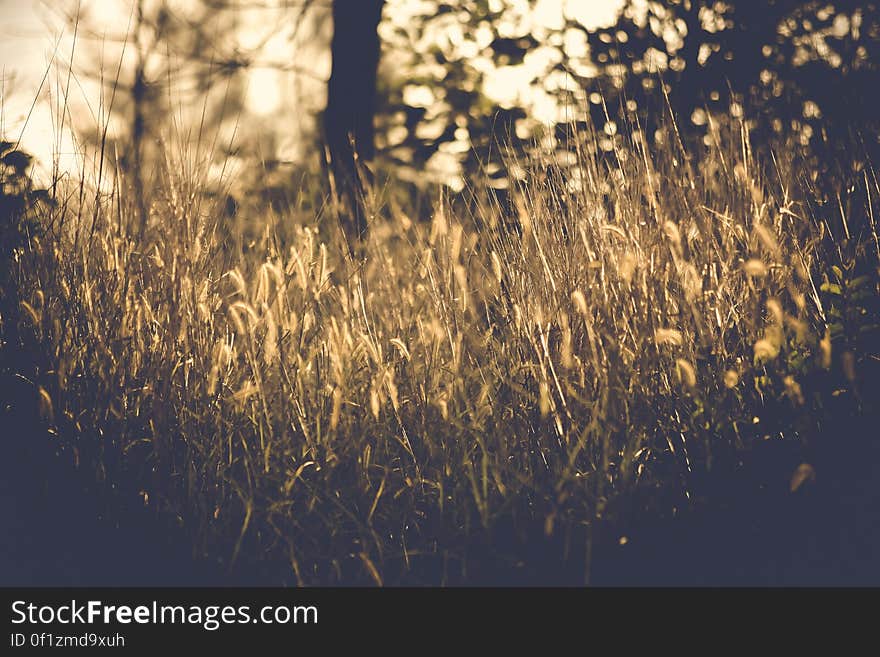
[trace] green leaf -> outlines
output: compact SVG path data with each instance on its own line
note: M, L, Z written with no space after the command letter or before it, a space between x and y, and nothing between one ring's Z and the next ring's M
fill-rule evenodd
M842 296L842 290L840 285L825 282L821 285L820 289L824 292L834 295L838 296Z

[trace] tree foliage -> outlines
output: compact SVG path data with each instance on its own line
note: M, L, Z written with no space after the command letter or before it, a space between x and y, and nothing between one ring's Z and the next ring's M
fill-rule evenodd
M711 115L749 115L752 130L760 133L759 143L771 143L782 136L821 152L851 148L853 135L866 142L868 153L876 153L877 128L874 95L880 36L876 3L853 0L831 3L810 1L778 0L762 3L731 0L678 0L667 2L637 2L629 0L615 26L588 33L592 57L604 66L599 80L619 98L633 99L643 108L642 121L657 115L656 107L668 97L670 106L686 128L705 133Z
M669 107L686 137L704 138L712 121L746 117L758 143L770 144L785 140L808 148L826 162L852 152L853 139L860 143L861 163L876 152L875 86L880 29L876 2L854 0L832 3L797 0L774 0L764 3L729 0L627 0L615 21L601 27L586 24L564 3L500 1L422 2L423 12L384 32L386 48L414 53L404 68L396 57L380 92L384 105L384 143L395 162L426 162L440 154L472 164L484 158L499 136L532 137L560 135L592 125L600 129L599 147L612 152L619 125L638 123L650 138ZM490 92L501 70L509 87L525 81L528 92L499 99ZM549 4L560 5L558 15L539 9Z

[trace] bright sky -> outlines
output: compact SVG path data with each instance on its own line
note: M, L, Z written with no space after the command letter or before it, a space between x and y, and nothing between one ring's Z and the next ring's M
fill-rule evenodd
M74 164L69 155L75 150L69 136L59 135L57 120L58 91L64 86L63 72L70 53L72 29L62 23L52 0L0 0L0 13L4 18L0 33L0 131L6 139L22 137L22 144L46 166L60 153L62 169ZM535 28L532 33L561 28L565 18L577 20L590 27L612 24L623 0L537 0L533 10L529 11L530 0L489 0L500 8L509 9L512 29L519 29L523 20ZM291 75L265 67L256 69L250 74L247 109L259 116L277 116L286 103L285 93L292 91ZM291 61L289 34L270 35L278 23L264 12L242 13L235 41L244 49L266 40L263 51L268 61ZM89 10L89 27L99 33L103 30L110 34L125 33L130 16L131 4L128 0L80 0ZM486 76L486 93L498 102L509 103L525 92L523 70L506 67ZM421 0L387 0L385 18L398 23L421 13L431 4ZM71 92L75 112L86 116L97 109L97 91L83 80ZM329 58L316 52L306 52L297 60L307 62L314 69L306 78L326 79L329 74ZM528 59L527 68L538 76L552 54L549 49L540 49ZM308 113L322 109L311 105L323 103L322 91L307 89L298 102ZM544 101L545 118L551 119L552 107ZM322 47L326 50L326 44L305 43L303 49ZM536 111L541 112L542 98L536 98ZM171 4L181 6L188 0L171 0ZM576 49L583 45L573 42L564 46ZM262 0L262 4L275 4L280 0Z
M39 3L35 0L0 0L0 15L5 16L0 32L0 132L4 139L16 140L21 136L25 147L49 162L56 148L58 136L53 123L51 105L47 102L33 102L42 84L44 92L50 85L50 79L42 81L50 65L52 53L57 47L57 37L51 35L58 30L49 30L39 11Z

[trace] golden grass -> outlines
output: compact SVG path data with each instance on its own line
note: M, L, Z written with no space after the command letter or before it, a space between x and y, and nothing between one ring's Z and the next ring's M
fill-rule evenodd
M788 394L780 407L795 413L804 401L799 381L806 370L831 366L831 343L816 308L818 227L809 217L794 165L777 157L771 174L762 173L743 127L700 152L649 152L636 135L616 153L620 168L608 167L589 155L585 140L573 170L562 171L549 160L520 163L527 176L511 190L513 218L476 187L466 200L439 195L428 224L377 205L364 262L352 262L328 226L288 225L280 238L277 217L249 217L252 231L262 236L255 248L239 252L220 241L217 225L225 220L180 166L167 165L153 198L149 224L141 235L122 178L110 195L83 195L54 209L56 228L29 252L22 268L27 310L50 359L41 384L41 408L79 460L106 481L141 487L151 503L180 517L201 552L225 559L284 563L280 578L297 583L430 581L421 564L453 564L464 573L474 538L509 524L526 543L533 533L576 537L632 489L664 483L684 501L696 493L694 471L711 471L714 457L762 435L753 422L766 396Z

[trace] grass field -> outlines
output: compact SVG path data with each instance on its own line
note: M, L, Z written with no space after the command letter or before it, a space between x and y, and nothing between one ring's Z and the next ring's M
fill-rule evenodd
M733 583L761 580L750 568L761 553L788 564L800 541L812 537L796 577L827 567L839 542L852 570L832 571L843 581L877 578L873 554L876 492L878 347L878 182L870 168L859 173L848 205L818 198L815 183L792 152L755 153L745 126L713 130L710 146L684 148L671 129L665 149L647 149L634 127L615 155L617 168L592 157L590 136L575 139L576 165L562 168L551 158L517 162L524 174L505 201L475 181L463 195L435 193L428 218L411 217L394 182L374 189L372 225L362 260L349 258L330 207L303 222L304 211L242 210L232 219L208 193L197 163L174 155L158 170L145 225L123 172L55 181L47 201L34 199L14 165L5 168L4 194L28 200L9 214L11 240L4 245L4 368L19 404L39 415L39 437L106 501L109 516L148 515L179 527L197 560L274 584L600 583L613 580L603 563L641 564L626 582L662 581L712 555L745 555L720 578ZM841 539L842 526L861 538Z

